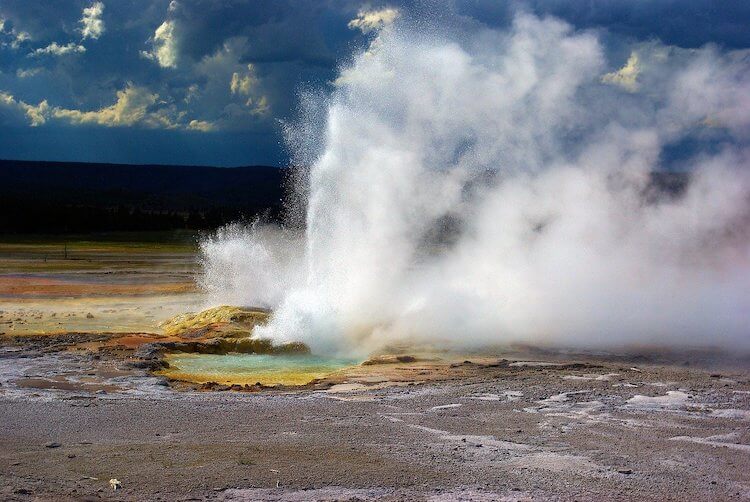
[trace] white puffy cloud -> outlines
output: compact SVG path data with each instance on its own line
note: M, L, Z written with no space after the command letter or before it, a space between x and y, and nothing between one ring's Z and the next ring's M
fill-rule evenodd
M259 81L255 74L255 67L251 64L247 64L247 72L243 73L237 72L233 72L230 84L230 90L233 95L249 96L245 102L245 106L250 109L251 115L262 115L268 113L270 109L267 97L263 95L255 95L254 91L257 86Z
M0 34L3 34L6 41L0 41L0 47L10 46L13 49L18 49L22 43L29 41L31 37L29 33L25 31L18 31L9 23L7 19L0 18ZM6 42L10 37L10 43Z
M44 68L38 67L32 68L25 68L27 69L19 68L16 72L16 76L19 78L28 78L33 77L40 74L40 73L44 72Z
M217 130L217 126L211 122L199 120L191 120L188 125L186 129L190 130L202 132L209 132Z
M102 17L104 8L104 4L99 1L93 3L90 7L84 8L80 22L82 26L81 31L83 39L91 38L92 39L98 39L105 31L105 26Z
M16 99L9 93L0 91L0 110L4 110L16 115L20 118L27 120L30 126L35 127L45 124L49 116L50 108L46 100L41 102L35 106Z
M95 110L87 111L50 106L45 99L37 105L31 105L15 98L11 93L0 91L0 110L4 116L9 114L13 122L24 122L33 127L44 125L54 121L72 125L90 125L108 127L131 127L135 126L156 129L177 129L207 132L219 129L219 125L213 122L186 118L186 111L178 111L173 105L169 105L160 99L159 95L146 88L130 84L116 93L117 98L114 104Z
M255 70L253 64L247 64L247 73L241 74L238 72L234 72L230 84L230 89L232 94L250 95L251 90L257 83L257 79L255 75Z
M29 105L22 103L26 115L29 120L32 127L34 127L45 124L49 115L50 108L47 101L44 100L36 106Z
M200 92L200 86L197 84L190 84L185 92L185 96L183 100L186 104L190 104L193 101L199 98Z
M251 115L264 115L270 112L270 106L267 97L263 95L256 98L251 97L245 102L245 106L249 108Z
M166 20L155 31L154 35L151 41L152 45L152 51L141 51L142 56L155 61L163 68L176 68L179 57L179 47L176 22L172 20Z
M638 77L640 73L640 63L638 54L636 52L632 52L624 66L615 72L608 73L602 76L601 81L604 83L616 85L624 89L629 92L634 92L638 90Z
M43 48L39 48L33 51L29 56L42 56L47 55L58 56L62 56L70 54L85 53L86 49L85 47L72 42L65 45L60 45L56 42L52 42L51 44Z
M203 57L195 67L196 78L204 81L199 89L191 90L192 86L188 89L192 107L200 111L199 115L221 128L232 129L253 123L257 123L258 119L268 116L271 111L271 101L265 93L262 79L258 76L256 65L239 63L248 48L247 39L243 37L235 37L225 41L221 48L214 53Z
M0 124L2 124L8 120L8 116L14 117L15 116L22 117L23 113L20 105L10 93L0 91Z
M357 17L351 20L348 24L349 29L358 29L364 33L380 30L381 28L394 22L399 15L399 11L394 8L385 8L380 10L362 10L358 12Z
M15 100L12 95L6 92L0 92L0 105L2 105L6 107L13 105L15 105Z
M15 39L10 46L15 49L18 49L22 43L29 41L31 38L30 33L23 31L15 33Z
M131 126L137 123L142 123L152 126L162 123L161 119L155 121L149 110L157 101L159 95L149 92L146 88L129 85L124 89L117 92L117 100L115 104L95 111L83 111L71 109L55 108L53 112L54 117L68 122L72 124L95 124L109 127L120 126Z

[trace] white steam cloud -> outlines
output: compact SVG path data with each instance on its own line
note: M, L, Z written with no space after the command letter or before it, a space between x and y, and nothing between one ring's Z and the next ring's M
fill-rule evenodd
M712 47L689 51L652 42L633 47L638 61L607 61L604 46L595 33L575 31L562 21L520 14L508 30L451 29L452 35L428 36L404 22L379 33L370 48L344 69L319 127L305 120L294 132L307 131L300 154L311 168L305 177L306 229L298 233L270 228L228 229L204 244L205 283L214 301L273 307L273 321L259 333L280 340L303 340L315 350L366 351L397 342L452 344L461 347L520 342L602 347L632 344L750 346L750 107L750 59L747 52L722 52ZM657 190L652 174L667 165L691 174L688 186ZM608 85L606 75L618 75L635 85ZM320 113L308 110L303 116L318 120ZM630 76L617 69L637 66Z

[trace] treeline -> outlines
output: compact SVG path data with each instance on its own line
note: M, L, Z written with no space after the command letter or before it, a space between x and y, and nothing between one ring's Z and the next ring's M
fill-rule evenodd
M229 222L252 219L259 216L274 221L281 217L285 170L267 166L254 166L234 168L220 168L189 166L146 166L44 162L0 161L0 233L9 234L32 233L77 233L123 231L203 230L216 228Z

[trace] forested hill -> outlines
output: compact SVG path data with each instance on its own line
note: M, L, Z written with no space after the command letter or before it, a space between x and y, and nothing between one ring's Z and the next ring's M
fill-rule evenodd
M20 161L0 160L0 233L70 233L188 229L211 229L232 221L260 216L276 220L281 212L285 169L267 166L224 168L192 166L131 165Z

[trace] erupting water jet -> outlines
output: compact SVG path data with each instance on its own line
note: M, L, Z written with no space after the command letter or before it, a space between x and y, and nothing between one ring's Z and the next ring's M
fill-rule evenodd
M308 143L291 145L309 168L297 193L306 194L304 232L259 226L228 229L202 244L206 284L214 302L257 305L274 309L269 325L256 328L258 335L278 341L303 341L316 352L364 353L394 343L431 343L462 348L518 342L563 346L614 347L642 343L750 348L750 177L747 134L750 123L750 63L746 55L709 46L690 50L650 42L630 48L638 56L617 62L597 31L577 31L562 21L520 13L507 31L466 25L453 18L450 30L424 30L409 23L408 16L378 32L367 49L342 68L332 93L318 109L303 110L301 123L291 129L293 141L303 129Z

